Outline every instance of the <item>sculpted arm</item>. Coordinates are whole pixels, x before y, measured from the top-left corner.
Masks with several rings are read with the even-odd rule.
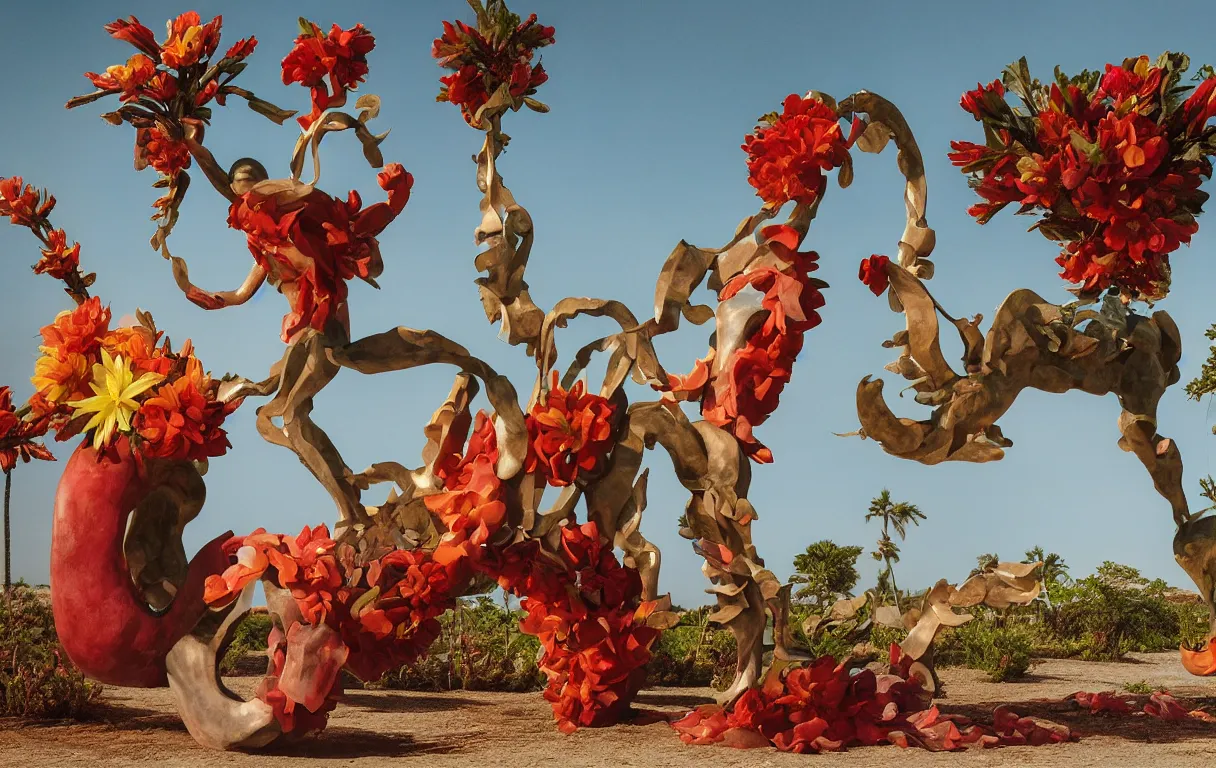
[[[188,271],[185,261],[177,257],[171,257],[173,272],[176,283],[186,296],[188,300],[204,309],[211,310],[240,305],[248,301],[264,283],[267,276],[265,271],[260,265],[255,264],[240,287],[233,291],[212,292],[204,291],[191,283],[188,276]]]

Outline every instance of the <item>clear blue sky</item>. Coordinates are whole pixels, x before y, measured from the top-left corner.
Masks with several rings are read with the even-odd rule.
[[[1055,300],[1067,300],[1049,242],[1024,230],[1032,221],[1003,215],[982,229],[964,214],[974,197],[945,156],[950,139],[977,139],[978,126],[956,106],[961,92],[1024,54],[1041,77],[1167,49],[1187,51],[1197,63],[1216,62],[1215,10],[1196,4],[1180,19],[1145,13],[1143,4],[996,4],[947,2],[917,4],[765,3],[682,2],[517,0],[514,10],[556,27],[557,43],[543,52],[551,80],[540,90],[552,113],[509,115],[505,128],[514,139],[501,165],[507,182],[538,224],[528,280],[542,307],[572,294],[619,298],[645,316],[661,262],[681,238],[706,246],[721,245],[757,206],[739,145],[758,115],[776,108],[787,94],[815,88],[841,97],[864,87],[900,104],[926,155],[930,223],[938,231],[938,275],[929,286],[952,314],[991,313],[1008,291],[1028,286]],[[929,514],[904,545],[898,580],[909,588],[965,575],[979,552],[1017,559],[1034,544],[1060,552],[1078,576],[1110,558],[1181,585],[1190,583],[1171,558],[1171,514],[1135,458],[1118,450],[1115,398],[1025,392],[1001,424],[1015,444],[1001,463],[928,467],[886,456],[875,443],[831,436],[856,428],[853,393],[861,376],[880,373],[892,355],[879,346],[902,322],[855,279],[861,257],[893,252],[903,224],[902,189],[892,155],[858,155],[854,187],[842,192],[833,184],[808,241],[821,255],[820,275],[830,283],[823,325],[811,331],[778,415],[757,431],[777,461],[754,472],[755,540],[770,568],[787,577],[793,555],[818,538],[870,547],[879,533],[861,522],[868,500],[884,487]],[[177,293],[167,265],[148,246],[154,173],[131,170],[133,130],[104,125],[99,104],[65,113],[63,102],[90,87],[80,73],[124,61],[133,50],[102,32],[103,23],[133,13],[160,35],[166,17],[190,5],[102,2],[4,4],[7,117],[0,125],[0,176],[20,174],[59,197],[54,222],[83,243],[83,266],[99,274],[95,290],[119,319],[148,309],[178,344],[191,336],[208,368],[259,378],[284,350],[277,334],[286,303],[271,290],[241,308],[205,314]],[[253,33],[261,43],[238,83],[283,107],[307,110],[306,91],[278,80],[300,14],[323,25],[364,23],[378,38],[365,91],[382,96],[385,159],[402,162],[417,179],[407,212],[381,237],[386,266],[381,290],[351,285],[355,336],[399,325],[440,330],[529,388],[535,369],[485,322],[473,283],[478,198],[471,161],[480,141],[451,105],[434,103],[440,73],[428,54],[443,18],[468,17],[465,2],[202,3],[202,16],[224,14],[224,46]],[[335,517],[329,498],[288,451],[263,443],[254,430],[252,402],[229,422],[234,451],[211,464],[208,504],[186,533],[188,550],[228,527],[242,533],[258,526],[288,532]],[[450,389],[452,369],[438,368],[373,377],[344,372],[318,400],[316,415],[356,470],[383,459],[418,464],[424,422]],[[0,227],[0,380],[27,397],[39,329],[70,303],[54,281],[28,272],[38,253],[27,231]],[[173,241],[196,283],[211,289],[234,289],[250,266],[242,236],[225,228],[225,207],[198,173]],[[1202,332],[1216,317],[1208,302],[1216,274],[1216,219],[1204,219],[1192,245],[1175,253],[1175,288],[1166,303],[1189,343],[1182,361],[1184,382],[1196,374],[1208,348]],[[662,454],[651,457],[650,503],[643,531],[664,550],[663,587],[685,606],[705,600],[699,561],[675,530],[685,499]],[[46,582],[53,497],[62,464],[20,466],[14,477],[14,574],[34,582]],[[297,128],[274,126],[235,101],[217,113],[207,141],[224,164],[243,154],[261,158],[274,174],[285,170]],[[1187,464],[1187,485],[1198,504],[1198,478],[1214,469],[1208,405],[1188,402],[1178,386],[1163,402],[1159,429],[1178,440]],[[339,135],[327,143],[322,187],[339,196],[356,187],[368,201],[382,198],[352,139]],[[663,363],[675,373],[705,352],[705,330],[690,327],[659,345]],[[565,359],[606,326],[578,320],[558,340]],[[899,415],[923,418],[929,411],[888,387]],[[872,583],[876,569],[867,554],[862,562],[862,584]]]

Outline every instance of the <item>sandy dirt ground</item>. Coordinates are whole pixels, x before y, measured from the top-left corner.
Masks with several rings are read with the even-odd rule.
[[[814,765],[881,766],[894,761],[909,768],[924,766],[1110,766],[1116,768],[1199,768],[1216,763],[1216,724],[1163,722],[1140,716],[1095,717],[1054,701],[1077,691],[1121,690],[1124,685],[1143,681],[1199,705],[1216,706],[1216,679],[1192,678],[1182,669],[1175,654],[1148,654],[1120,664],[1055,661],[1039,663],[1025,681],[995,685],[973,670],[945,669],[946,697],[938,702],[944,711],[962,713],[986,721],[995,705],[1016,702],[1016,711],[1067,724],[1082,735],[1080,742],[1035,748],[1019,747],[941,755],[889,746],[861,748],[835,755],[787,755],[768,749],[738,751],[720,747],[685,747],[666,723],[582,730],[567,738],[554,729],[549,708],[540,695],[461,692],[440,694],[355,690],[334,713],[323,736],[261,754],[218,753],[196,746],[176,716],[169,690],[106,689],[104,709],[94,722],[73,724],[0,721],[0,766],[117,766],[154,765],[160,768],[195,768],[199,766],[269,766],[411,764],[428,767],[539,766],[618,768],[669,766],[744,767]],[[682,711],[711,700],[708,689],[652,689],[639,695],[641,709]],[[256,681],[250,677],[226,680],[233,689],[246,694]]]

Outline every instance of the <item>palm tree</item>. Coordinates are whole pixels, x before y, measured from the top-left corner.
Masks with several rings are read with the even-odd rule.
[[[891,591],[894,597],[897,609],[902,614],[902,604],[893,572],[893,564],[899,561],[899,549],[890,535],[890,530],[894,529],[900,540],[905,540],[908,524],[919,525],[919,521],[928,518],[915,505],[905,502],[892,502],[889,490],[883,489],[878,497],[874,498],[865,517],[866,522],[880,517],[883,522],[882,533],[876,551],[872,553],[874,559],[885,563],[887,579],[890,581]]]
[[[1068,566],[1062,557],[1056,553],[1045,553],[1041,546],[1037,546],[1025,552],[1025,558],[1023,562],[1028,563],[1040,562],[1043,564],[1040,572],[1040,583],[1044,600],[1049,610],[1052,609],[1048,586],[1052,584],[1056,584],[1068,581]]]
[[[995,568],[999,562],[999,558],[997,554],[993,553],[986,553],[976,557],[977,567],[970,571],[969,578],[986,572]]]

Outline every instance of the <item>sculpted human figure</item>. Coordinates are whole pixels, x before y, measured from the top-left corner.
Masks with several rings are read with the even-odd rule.
[[[187,147],[214,187],[230,202],[228,225],[245,233],[255,263],[241,285],[233,291],[207,292],[190,282],[185,260],[170,256],[176,282],[191,302],[209,311],[246,303],[267,281],[287,299],[291,311],[284,317],[281,338],[289,346],[266,380],[257,384],[239,380],[225,390],[225,397],[276,394],[272,400],[257,410],[257,429],[267,441],[290,448],[336,501],[343,524],[366,525],[369,521],[350,470],[325,432],[310,419],[313,399],[337,374],[340,368],[326,353],[351,342],[347,281],[357,276],[374,286],[383,264],[376,236],[406,207],[413,179],[400,164],[389,164],[378,176],[379,185],[388,192],[388,200],[363,208],[358,194],[352,191],[345,202],[297,179],[271,179],[261,162],[248,158],[238,159],[226,174],[202,143],[201,127],[195,124],[185,127]]]

